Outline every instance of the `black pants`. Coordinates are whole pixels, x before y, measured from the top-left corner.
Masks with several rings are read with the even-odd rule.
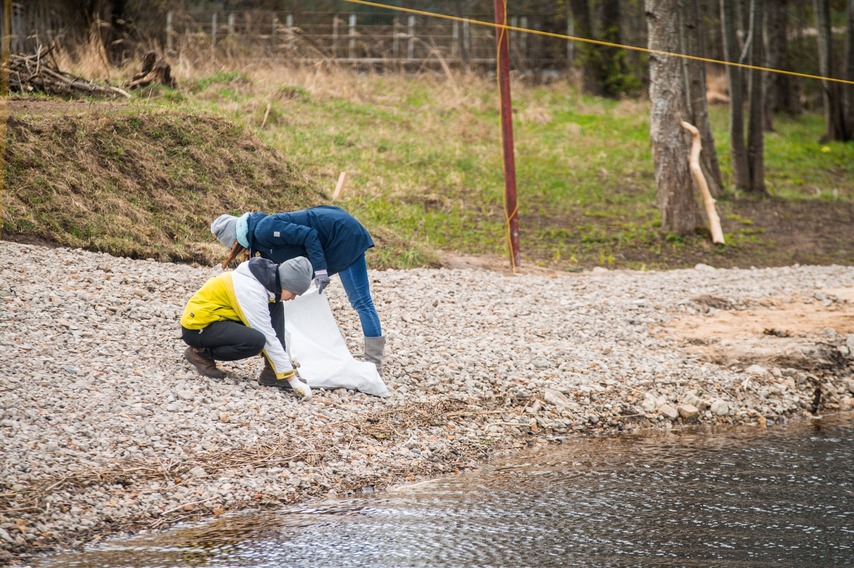
[[[265,348],[267,338],[260,331],[246,327],[240,322],[226,320],[213,323],[200,330],[191,330],[182,327],[182,337],[185,343],[193,347],[202,348],[208,348],[214,360],[229,361],[239,360],[257,355]],[[284,306],[281,301],[270,305],[270,311],[271,321],[281,344],[285,348],[284,333]]]

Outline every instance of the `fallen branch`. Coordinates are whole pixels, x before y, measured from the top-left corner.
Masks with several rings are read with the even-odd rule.
[[[702,147],[700,134],[698,129],[685,121],[681,121],[682,127],[689,131],[692,136],[692,144],[689,161],[690,170],[700,190],[708,219],[713,243],[718,244],[725,244],[723,233],[721,228],[720,219],[716,211],[715,206],[716,201],[712,196],[709,190],[699,162],[699,158]]]
[[[102,86],[48,66],[44,58],[52,49],[45,48],[32,55],[10,54],[8,61],[3,64],[3,69],[7,73],[9,84],[9,90],[13,92],[43,92],[51,95],[66,96],[77,94],[82,94],[100,96],[113,96],[117,95],[130,98],[130,94],[119,88],[108,85]]]
[[[171,66],[162,59],[158,60],[155,52],[151,51],[144,55],[140,72],[134,75],[131,80],[126,86],[130,89],[134,89],[147,86],[154,82],[162,84],[172,88],[177,88],[177,83],[171,75]]]

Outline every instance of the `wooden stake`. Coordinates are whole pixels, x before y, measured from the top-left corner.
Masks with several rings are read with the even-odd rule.
[[[266,108],[260,128],[264,128],[266,124],[271,108],[271,102],[268,101],[266,107]]]
[[[347,174],[346,172],[342,172],[339,176],[337,184],[332,197],[332,201],[338,200],[340,196],[343,191],[344,186],[346,182]]]
[[[716,200],[711,195],[700,165],[699,158],[702,147],[700,134],[698,129],[694,126],[684,121],[681,121],[681,126],[691,133],[692,137],[692,145],[690,153],[689,164],[692,174],[700,190],[707,215],[713,243],[718,244],[725,244],[724,236],[721,227],[720,220],[715,207]]]

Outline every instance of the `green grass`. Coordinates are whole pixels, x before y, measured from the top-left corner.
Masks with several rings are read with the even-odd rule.
[[[100,159],[127,165],[145,151],[126,143],[143,135],[169,152],[168,165],[157,177],[166,186],[191,188],[181,194],[189,207],[206,208],[205,194],[213,192],[234,211],[275,203],[287,208],[287,201],[250,200],[252,192],[277,187],[264,160],[231,160],[223,143],[239,145],[243,133],[256,135],[279,154],[282,168],[328,199],[342,170],[350,175],[341,204],[387,241],[373,253],[378,265],[407,267],[433,263],[432,250],[451,250],[461,253],[506,256],[504,183],[497,95],[494,81],[467,76],[445,78],[360,75],[343,72],[324,74],[270,70],[263,72],[221,72],[181,81],[179,91],[157,87],[143,90],[118,114],[109,132],[77,130],[77,140],[94,138]],[[671,236],[660,231],[649,135],[649,106],[644,101],[611,101],[582,96],[567,84],[539,86],[513,84],[515,158],[520,226],[525,261],[571,270],[594,265],[637,268],[689,265],[705,255],[725,259],[760,249],[766,234],[740,206],[731,186],[726,108],[714,107],[710,114],[727,193],[718,202],[728,221],[726,249],[709,248],[706,235]],[[766,136],[766,180],[770,193],[786,201],[821,200],[840,204],[854,201],[854,144],[820,144],[824,120],[815,114],[796,117],[776,117],[774,131]],[[86,225],[71,231],[79,242],[97,240],[102,227]],[[196,117],[222,117],[214,131],[192,127]],[[128,200],[133,205],[154,211],[153,197],[140,194]],[[103,244],[128,249],[123,240],[103,238]],[[220,156],[226,167],[210,168],[209,156]],[[239,184],[240,199],[226,197]],[[182,234],[163,220],[169,232]],[[200,217],[216,213],[202,210]]]

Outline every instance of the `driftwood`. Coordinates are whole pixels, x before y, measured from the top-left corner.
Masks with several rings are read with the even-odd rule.
[[[345,184],[347,180],[347,172],[341,172],[339,176],[337,184],[333,194],[332,199],[334,201],[339,199],[343,191]]]
[[[3,70],[8,74],[9,90],[13,92],[41,92],[52,95],[61,96],[87,95],[94,96],[121,96],[131,98],[127,92],[119,88],[108,85],[102,86],[61,71],[55,66],[48,65],[46,57],[52,49],[45,48],[32,55],[10,54],[8,62],[3,64]]]
[[[689,162],[690,169],[695,180],[700,190],[703,200],[708,220],[713,243],[718,244],[725,244],[724,238],[719,217],[716,211],[715,205],[716,201],[711,195],[700,165],[699,158],[702,147],[700,133],[696,127],[684,121],[681,121],[681,126],[691,133],[692,137],[692,145],[690,153]]]
[[[172,88],[177,88],[177,83],[171,75],[171,66],[162,59],[158,60],[155,52],[149,51],[143,57],[141,71],[133,76],[131,80],[126,86],[130,89],[141,88],[156,82]]]

